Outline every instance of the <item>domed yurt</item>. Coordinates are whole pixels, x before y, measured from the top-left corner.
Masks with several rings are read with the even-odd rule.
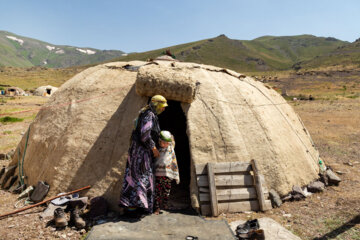
[[[41,86],[36,89],[33,94],[37,96],[44,96],[48,97],[52,95],[52,94],[58,90],[58,88],[56,87],[50,86],[52,85],[49,85],[45,86]]]
[[[161,129],[169,130],[174,134],[181,182],[188,192],[187,197],[193,208],[199,209],[199,195],[196,177],[195,166],[203,163],[246,162],[256,158],[259,170],[264,177],[267,189],[274,189],[281,195],[287,194],[294,185],[304,186],[318,177],[318,153],[314,147],[310,135],[293,109],[276,91],[253,79],[227,69],[192,63],[156,60],[152,62],[135,61],[107,63],[86,69],[66,82],[54,93],[46,104],[39,112],[29,129],[28,144],[26,133],[18,146],[21,155],[15,154],[10,165],[17,166],[26,146],[26,152],[23,162],[23,172],[27,184],[36,185],[38,181],[46,181],[50,186],[50,196],[91,185],[91,189],[82,193],[90,197],[103,195],[115,210],[119,200],[133,123],[140,109],[148,103],[150,97],[156,94],[162,95],[168,99],[168,107],[159,117]]]

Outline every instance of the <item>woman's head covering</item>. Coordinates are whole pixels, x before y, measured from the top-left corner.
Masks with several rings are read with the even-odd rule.
[[[160,95],[156,95],[151,98],[151,102],[150,103],[152,107],[153,107],[157,114],[159,114],[164,110],[162,109],[168,106],[166,98]]]
[[[170,132],[168,131],[163,130],[163,131],[160,132],[160,139],[166,142],[172,142],[172,136]]]

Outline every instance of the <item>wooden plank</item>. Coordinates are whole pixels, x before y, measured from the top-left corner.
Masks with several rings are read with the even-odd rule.
[[[207,173],[207,163],[203,163],[201,164],[197,164],[195,165],[195,169],[196,175],[206,175]]]
[[[217,175],[216,174],[215,179],[216,186],[235,186],[233,185],[240,186],[250,186],[254,185],[253,176],[251,175]]]
[[[251,171],[252,169],[252,167],[250,163],[242,162],[223,162],[221,163],[216,163],[214,166],[214,172],[217,173],[223,173],[240,172],[244,172]]]
[[[259,209],[259,204],[257,200],[253,200],[249,201],[237,202],[221,203],[218,203],[218,209],[219,213],[234,212],[253,211],[258,211]]]
[[[208,175],[208,179],[210,194],[210,198],[212,214],[214,216],[218,216],[218,202],[216,192],[215,177],[213,169],[213,163],[208,163],[207,165]]]
[[[257,165],[256,160],[252,159],[251,162],[254,174],[255,184],[255,186],[257,191],[257,195],[259,203],[259,206],[261,211],[265,211],[266,209],[264,192],[263,191],[261,178],[259,173]]]
[[[250,163],[244,162],[222,162],[220,163],[216,163],[214,166],[214,172],[216,173],[220,173],[239,172],[244,172],[251,171],[252,169],[252,167]],[[203,175],[207,174],[207,163],[203,163],[201,164],[196,164],[195,167],[196,175]]]
[[[218,203],[218,208],[219,213],[231,212],[250,211],[258,211],[259,209],[259,205],[257,200],[253,200],[249,201],[240,202],[222,203]],[[201,209],[202,215],[211,215],[211,208],[209,204],[201,204]],[[270,200],[265,200],[265,205],[268,210],[272,208]],[[206,195],[208,196],[203,196],[204,201],[209,200],[210,200],[209,194]],[[200,195],[200,202],[202,198]]]
[[[209,188],[205,187],[199,187],[199,192],[208,193],[209,193]]]
[[[209,185],[208,181],[208,177],[205,175],[199,175],[201,176],[197,176],[197,183],[198,187],[208,187]]]
[[[211,206],[208,204],[202,204],[201,207],[201,214],[205,216],[211,216],[212,212],[211,214]]]
[[[238,188],[236,189],[217,189],[217,197],[218,201],[233,200],[241,200],[252,199],[256,199],[257,197],[256,189],[254,188]]]
[[[209,202],[210,200],[210,194],[208,193],[200,193],[199,196],[200,202]]]

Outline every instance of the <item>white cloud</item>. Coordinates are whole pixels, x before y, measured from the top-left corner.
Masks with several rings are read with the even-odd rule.
[[[24,41],[24,40],[17,38],[13,36],[5,36],[8,38],[15,41],[19,42],[20,45],[23,45]]]

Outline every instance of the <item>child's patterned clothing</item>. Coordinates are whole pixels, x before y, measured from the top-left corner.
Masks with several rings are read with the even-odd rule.
[[[159,157],[157,157],[155,161],[154,174],[156,176],[165,176],[169,178],[170,179],[175,179],[178,185],[180,181],[179,172],[175,153],[174,148],[174,142],[171,142],[167,148],[160,148],[159,151]]]
[[[167,177],[162,176],[158,177],[157,175],[156,179],[155,192],[155,209],[163,209],[168,207],[168,202],[171,188],[171,184],[172,180]]]

